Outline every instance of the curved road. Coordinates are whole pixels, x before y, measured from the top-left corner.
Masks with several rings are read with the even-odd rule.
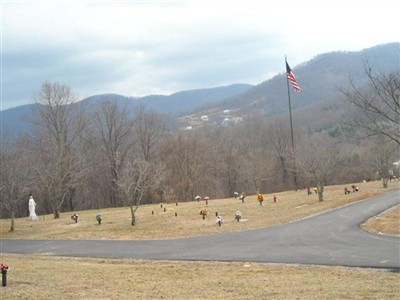
[[[36,254],[44,254],[60,256],[108,258],[160,259],[173,260],[230,261],[253,262],[265,262],[348,266],[382,268],[400,271],[400,237],[371,234],[360,229],[359,225],[367,219],[383,211],[400,203],[400,195],[399,191],[392,192],[288,224],[253,230],[198,237],[167,240],[135,240],[129,241],[109,240],[26,240],[4,239],[0,241],[0,248],[3,253]]]

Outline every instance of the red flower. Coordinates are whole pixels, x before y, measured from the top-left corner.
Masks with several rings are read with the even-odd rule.
[[[2,263],[1,262],[0,267],[1,271],[6,271],[10,268],[8,266]]]

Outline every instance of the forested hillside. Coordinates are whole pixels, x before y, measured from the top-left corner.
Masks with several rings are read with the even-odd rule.
[[[310,110],[314,109],[314,104],[335,98],[340,94],[339,90],[347,88],[350,84],[351,79],[356,86],[362,86],[367,84],[368,79],[365,73],[366,64],[378,73],[398,71],[400,64],[400,43],[391,43],[366,49],[356,52],[334,52],[319,55],[307,62],[292,67],[302,91],[301,93],[294,93],[290,85],[293,111],[305,108]],[[223,117],[222,110],[230,110],[233,118],[250,116],[254,115],[273,116],[288,113],[288,96],[284,60],[282,60],[282,72],[271,79],[253,87],[241,94],[235,95],[221,102],[217,105],[208,105],[204,110],[192,112],[191,117],[198,118],[202,115],[215,116],[214,120],[222,121]],[[189,124],[183,122],[182,126]]]
[[[142,106],[148,110],[173,119],[178,115],[194,109],[198,109],[207,104],[218,102],[233,95],[239,94],[249,89],[252,85],[244,84],[233,84],[229,86],[185,91],[166,96],[160,95],[154,95],[142,97],[128,97],[116,94],[105,94],[92,96],[79,101],[83,105],[87,106],[90,111],[90,107],[94,107],[104,101],[117,101],[120,106],[127,105],[129,111],[133,115],[137,107]],[[13,136],[17,136],[22,133],[29,133],[31,126],[28,120],[30,119],[35,111],[35,103],[9,109],[1,112],[2,130],[11,132]]]

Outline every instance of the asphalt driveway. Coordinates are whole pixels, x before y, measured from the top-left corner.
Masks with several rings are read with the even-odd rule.
[[[133,240],[129,241],[111,240],[30,240],[4,239],[0,241],[0,248],[3,253],[36,254],[77,257],[116,258],[214,261],[264,262],[364,267],[382,268],[400,270],[400,237],[379,235],[366,232],[360,228],[360,224],[369,218],[391,207],[400,204],[400,191],[392,192],[288,224],[253,230],[197,237],[165,240]]]

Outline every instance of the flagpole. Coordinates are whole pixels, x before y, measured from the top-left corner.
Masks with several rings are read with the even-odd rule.
[[[287,75],[286,73],[287,84],[288,98],[289,108],[290,124],[291,138],[292,148],[294,163],[294,179],[296,192],[298,190],[297,175],[296,165],[295,150],[294,138],[293,131],[293,125],[291,107],[291,101],[289,84],[289,80]],[[285,55],[285,65],[287,65],[287,58]]]

